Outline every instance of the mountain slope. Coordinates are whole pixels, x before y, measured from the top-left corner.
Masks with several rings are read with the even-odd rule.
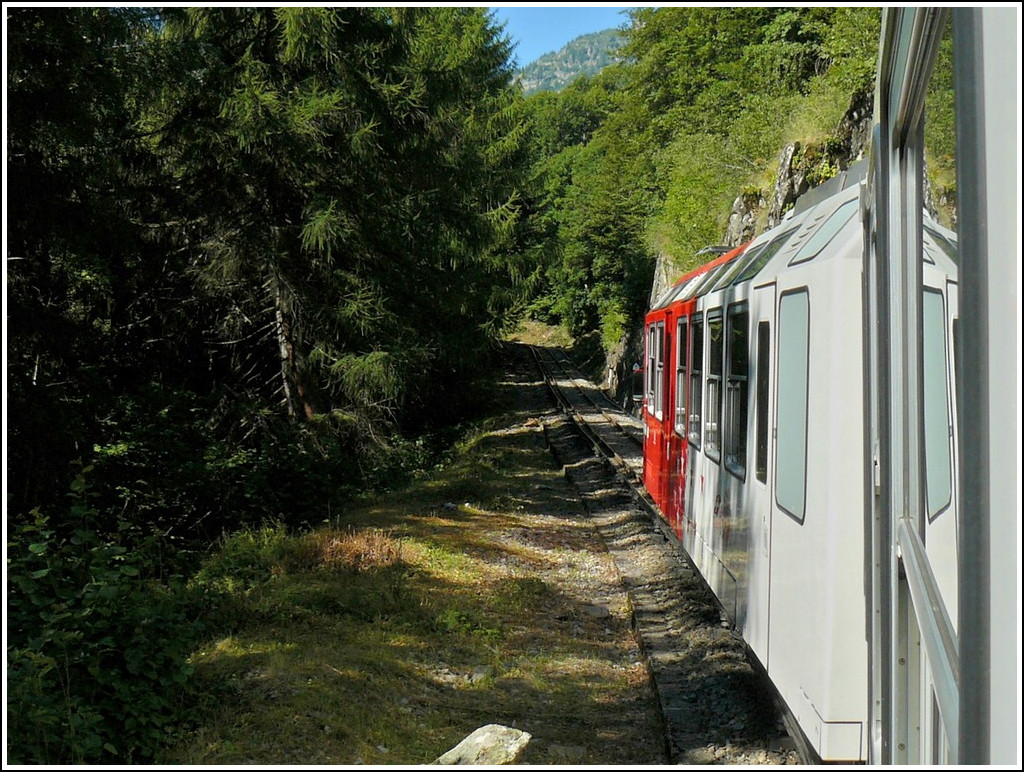
[[[558,51],[546,54],[519,70],[517,74],[525,94],[529,95],[541,91],[559,91],[575,79],[581,75],[594,75],[604,67],[616,61],[614,52],[621,43],[620,33],[615,28],[588,34],[575,38]]]

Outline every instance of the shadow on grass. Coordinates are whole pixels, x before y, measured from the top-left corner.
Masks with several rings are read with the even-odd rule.
[[[546,447],[541,423],[551,410],[550,398],[519,348],[516,368],[494,391],[495,413],[478,433],[462,442],[446,464],[413,486],[385,496],[331,524],[336,529],[380,529],[401,543],[401,561],[362,571],[293,570],[286,567],[255,588],[223,599],[222,630],[194,657],[199,695],[195,730],[175,745],[164,764],[313,763],[419,764],[431,761],[484,723],[502,723],[528,731],[535,737],[521,762],[553,764],[651,764],[665,761],[664,732],[647,674],[632,633],[627,603],[612,570],[603,577],[604,547]],[[583,594],[596,587],[602,598]]]
[[[195,657],[197,679],[209,696],[198,731],[166,761],[170,763],[424,763],[432,760],[479,726],[498,722],[530,731],[535,740],[523,762],[558,763],[566,755],[575,763],[639,763],[659,760],[657,718],[624,614],[595,619],[586,605],[535,576],[522,576],[491,582],[452,582],[405,565],[351,576],[302,574],[274,579],[274,587],[255,598],[247,625],[239,625],[232,635],[215,640]]]

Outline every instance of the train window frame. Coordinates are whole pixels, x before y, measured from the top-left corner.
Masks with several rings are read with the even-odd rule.
[[[792,236],[799,231],[800,226],[795,226],[766,243],[736,277],[732,285],[738,285],[751,279],[758,274],[765,265],[786,246]]]
[[[736,277],[760,252],[768,242],[757,247],[746,249],[726,264],[727,268],[713,286],[707,291],[710,293],[715,292],[731,285]]]
[[[942,226],[925,221],[922,226],[924,234],[930,237],[934,243],[944,255],[952,261],[954,265],[959,265],[959,253],[958,244],[953,244],[957,234],[953,233],[953,240],[942,233],[937,229]],[[927,247],[927,239],[924,242]]]
[[[682,316],[677,320],[676,331],[676,369],[674,431],[681,437],[685,437],[687,429],[688,407],[687,401],[688,393],[687,373],[689,364],[688,358],[690,341],[688,336],[689,332],[688,317]]]
[[[946,330],[947,323],[945,294],[940,290],[924,286],[922,301],[922,379],[924,388],[921,408],[925,465],[925,504],[929,522],[933,522],[951,507],[953,494],[953,454],[951,446],[953,418],[951,414],[949,352]],[[933,503],[933,494],[938,494],[937,503]]]
[[[722,405],[724,429],[722,446],[724,466],[732,475],[742,482],[746,481],[750,387],[750,313],[748,301],[742,301],[728,305],[726,314],[724,366],[725,398]],[[744,367],[742,376],[733,371],[739,363],[735,355],[738,350],[742,354]],[[743,317],[743,322],[733,323],[738,317]],[[733,396],[738,390],[739,396],[734,401]],[[737,408],[740,414],[734,413]]]
[[[726,269],[731,265],[731,261],[712,267],[709,271],[702,275],[702,280],[689,291],[686,296],[680,299],[688,300],[706,293],[705,290],[714,284]]]
[[[656,369],[655,364],[656,352],[655,354],[656,344],[655,345],[657,322],[652,322],[648,325],[646,362],[647,362],[645,385],[646,412],[651,415],[654,415],[654,402],[655,390],[654,386]]]
[[[767,485],[768,473],[768,436],[770,381],[771,324],[769,320],[759,320],[757,327],[757,354],[755,376],[756,417],[755,477],[761,483]]]
[[[792,266],[813,260],[825,250],[859,212],[859,198],[855,197],[838,206],[829,216],[815,231],[790,261],[787,265]],[[845,216],[840,216],[845,212]]]
[[[693,295],[692,291],[706,278],[706,272],[702,272],[692,277],[683,284],[679,293],[673,298],[673,302],[689,299]]]
[[[708,364],[704,376],[704,453],[710,460],[720,463],[722,458],[722,411],[725,362],[725,316],[722,308],[718,307],[707,312],[705,331]],[[718,325],[718,341],[713,335],[713,326]]]
[[[648,383],[648,412],[659,421],[663,420],[664,408],[665,321],[656,321],[651,324],[649,336],[650,350],[648,356],[648,360],[650,376]]]
[[[780,295],[777,325],[777,346],[775,422],[775,501],[778,508],[801,525],[805,522],[807,501],[810,362],[811,311],[809,288],[805,286],[786,291]],[[787,307],[796,298],[803,298],[804,306],[790,312]],[[791,314],[803,311],[802,327],[792,327],[799,318]]]
[[[683,291],[686,283],[680,282],[667,289],[651,308],[651,310],[659,310],[665,308],[670,305],[676,300],[678,295]]]
[[[655,416],[660,420],[664,420],[665,404],[665,381],[666,347],[667,339],[665,327],[665,322],[658,323],[658,355],[656,389],[658,409]]]
[[[689,395],[687,440],[696,449],[700,451],[702,444],[703,389],[704,315],[702,312],[690,315],[690,366],[689,371],[690,387],[688,391]]]

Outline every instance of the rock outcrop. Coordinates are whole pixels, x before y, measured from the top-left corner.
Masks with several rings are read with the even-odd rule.
[[[724,243],[729,246],[734,247],[749,241],[757,234],[758,216],[767,203],[761,191],[743,193],[735,199],[730,216]]]

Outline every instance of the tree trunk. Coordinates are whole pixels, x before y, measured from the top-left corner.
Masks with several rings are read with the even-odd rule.
[[[304,386],[299,365],[299,360],[292,321],[293,315],[286,298],[284,288],[280,280],[275,277],[272,281],[274,290],[275,302],[276,329],[280,360],[283,400],[289,419],[293,421],[301,416],[307,419],[312,418],[316,412],[307,397],[308,390]]]

